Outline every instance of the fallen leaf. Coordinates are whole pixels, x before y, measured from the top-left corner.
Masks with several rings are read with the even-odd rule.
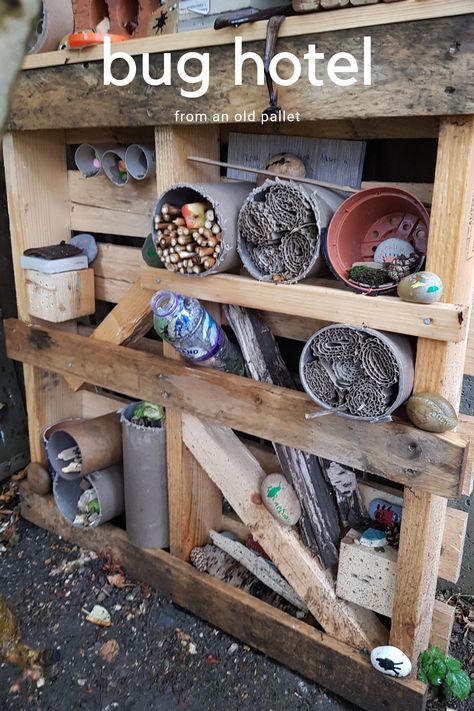
[[[103,607],[99,605],[95,605],[91,611],[83,610],[87,614],[86,619],[87,621],[93,624],[104,627],[109,627],[112,625],[110,613]]]
[[[175,631],[176,636],[180,641],[185,642],[190,642],[192,638],[191,637],[190,635],[179,628],[176,628]]]
[[[132,586],[132,584],[126,582],[125,574],[121,573],[114,573],[116,574],[106,575],[106,579],[109,584],[114,587],[120,589],[124,588],[128,586]]]
[[[101,658],[105,661],[109,663],[113,663],[117,656],[120,648],[118,643],[115,639],[111,639],[104,643],[101,647],[99,651]]]

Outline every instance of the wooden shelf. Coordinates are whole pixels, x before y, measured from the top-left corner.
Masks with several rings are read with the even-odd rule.
[[[281,285],[257,281],[249,277],[225,274],[198,278],[177,275],[164,269],[142,268],[142,288],[150,290],[169,289],[179,293],[214,302],[236,305],[284,314],[366,327],[443,341],[459,342],[466,337],[467,307],[443,303],[421,305],[405,302],[397,297],[378,296],[374,298],[337,288],[337,282],[332,286],[320,286],[316,280],[309,280],[299,284]]]
[[[457,433],[438,435],[421,431],[402,421],[375,424],[331,415],[309,420],[305,419],[306,414],[320,410],[306,394],[205,368],[193,367],[165,358],[100,341],[8,319],[5,323],[7,351],[10,358],[68,376],[76,376],[83,381],[135,398],[154,402],[218,422],[223,425],[262,438],[305,450],[326,458],[447,498],[453,498],[461,492],[466,476],[467,442]]]

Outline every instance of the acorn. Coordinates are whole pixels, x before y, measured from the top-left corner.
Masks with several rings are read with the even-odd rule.
[[[405,301],[424,304],[428,304],[436,302],[442,297],[443,291],[443,285],[441,279],[435,273],[423,271],[411,274],[401,279],[397,288],[397,293],[400,298]]]
[[[436,433],[441,433],[455,429],[458,423],[458,417],[452,405],[443,397],[435,393],[422,392],[411,396],[406,404],[407,415],[410,421],[417,427],[423,430]]]

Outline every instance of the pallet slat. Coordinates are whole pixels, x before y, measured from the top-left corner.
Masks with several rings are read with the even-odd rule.
[[[374,424],[331,415],[310,420],[305,419],[305,414],[316,409],[314,403],[303,393],[208,369],[190,367],[150,354],[70,334],[58,333],[52,329],[39,328],[11,319],[5,322],[8,353],[12,359],[47,367],[60,373],[75,375],[89,383],[133,397],[159,403],[219,422],[224,425],[265,439],[300,448],[324,457],[415,487],[449,498],[455,497],[464,485],[467,442],[457,433],[436,435],[418,430],[401,421]]]
[[[319,286],[315,280],[309,280],[304,283],[288,285],[277,285],[257,281],[249,277],[225,274],[198,279],[174,274],[165,270],[143,267],[141,281],[143,288],[153,291],[160,289],[170,289],[189,296],[222,303],[233,304],[265,311],[273,311],[277,308],[279,313],[370,327],[409,335],[441,340],[459,341],[465,336],[465,308],[457,305],[443,304],[420,305],[405,302],[397,297],[380,296],[373,298],[338,288],[330,286]]]

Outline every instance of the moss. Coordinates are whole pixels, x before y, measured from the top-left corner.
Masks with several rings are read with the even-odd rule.
[[[375,287],[387,284],[392,281],[389,276],[387,271],[384,269],[375,269],[370,267],[356,266],[348,270],[349,279],[356,283],[365,285]]]

